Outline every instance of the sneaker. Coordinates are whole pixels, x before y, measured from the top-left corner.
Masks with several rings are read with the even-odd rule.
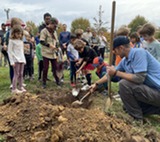
[[[68,65],[67,70],[70,70],[70,66],[69,67]]]
[[[114,95],[113,98],[117,101],[121,101],[120,95],[118,94],[116,95]]]
[[[52,81],[51,80],[47,78],[46,80],[48,81]]]
[[[23,83],[22,86],[24,87],[28,86],[27,85]]]
[[[26,90],[23,86],[20,90],[20,91],[25,92],[26,92]]]
[[[12,89],[13,85],[11,84],[9,88]]]
[[[84,86],[80,89],[83,91],[86,91],[90,89],[90,86],[88,84]]]
[[[64,81],[64,79],[61,79],[61,83],[65,82]]]
[[[23,91],[16,89],[14,91],[13,89],[11,93],[14,94],[22,94],[23,92]]]
[[[87,84],[87,80],[84,78],[82,78],[81,81],[82,86],[83,86]]]
[[[55,84],[57,84],[57,88],[60,89],[61,87],[61,83],[59,82],[57,83]]]
[[[108,95],[108,91],[107,90],[103,90],[101,93],[102,95],[107,96]]]
[[[42,86],[43,89],[47,88],[46,87],[46,83],[43,83]]]
[[[75,83],[71,83],[71,87],[75,87],[77,85]]]
[[[80,82],[81,84],[81,80],[80,77],[77,78],[79,84]]]

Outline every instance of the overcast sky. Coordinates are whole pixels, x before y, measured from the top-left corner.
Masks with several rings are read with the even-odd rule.
[[[110,26],[111,18],[111,14],[112,0],[45,0],[0,0],[0,21],[1,23],[6,21],[6,14],[3,9],[10,9],[9,16],[10,17],[17,17],[21,18],[24,22],[28,21],[32,21],[38,25],[43,21],[43,14],[47,12],[51,13],[53,16],[58,18],[61,23],[65,23],[70,27],[71,22],[76,18],[82,17],[86,18],[90,20],[91,24],[94,22],[92,17],[98,17],[98,10],[100,5],[102,5],[102,10],[104,10],[104,13],[102,18],[104,22],[105,21],[109,22],[109,26]],[[121,26],[122,25],[127,25],[135,16],[139,15],[143,16],[149,21],[157,26],[160,26],[160,0],[116,0],[116,12],[115,27],[117,28]]]

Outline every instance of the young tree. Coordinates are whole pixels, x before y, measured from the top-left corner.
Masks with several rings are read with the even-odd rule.
[[[138,26],[143,25],[149,21],[145,19],[145,17],[139,15],[137,16],[129,23],[128,27],[131,28],[131,33],[134,32],[136,32]]]
[[[27,21],[26,24],[27,26],[31,27],[32,34],[35,36],[36,35],[38,31],[38,27],[36,26],[34,22],[30,21]]]
[[[108,25],[108,22],[104,22],[102,19],[102,16],[104,12],[102,9],[102,7],[100,4],[98,14],[98,20],[95,16],[93,19],[95,21],[94,26],[94,27],[97,32],[101,29],[102,29],[102,28],[107,30],[109,28],[105,27],[106,25],[107,23]]]
[[[83,29],[84,31],[88,28],[86,27],[90,27],[90,23],[89,20],[81,17],[82,18],[78,18],[72,21],[71,26],[71,31],[73,34],[75,30],[78,29]]]

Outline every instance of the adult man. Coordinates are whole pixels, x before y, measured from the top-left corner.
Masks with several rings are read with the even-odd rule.
[[[88,41],[86,42],[89,42],[89,40],[92,36],[91,28],[89,27],[87,27],[86,32],[83,33],[82,38],[83,38]]]
[[[49,25],[41,31],[40,38],[40,43],[42,44],[42,48],[41,50],[43,58],[43,88],[46,88],[47,75],[48,73],[49,61],[51,62],[53,75],[56,81],[56,84],[59,85],[60,85],[59,82],[59,78],[57,76],[56,72],[57,68],[56,53],[57,50],[56,45],[56,38],[54,34],[54,32],[56,29],[58,25],[58,20],[55,18],[51,18]]]
[[[129,42],[130,42],[128,38],[124,36],[119,36],[114,39],[113,51],[116,55],[120,55],[121,58],[123,58],[122,60],[116,68],[116,69],[112,66],[108,66],[107,69],[108,75],[113,76],[117,76],[121,78],[119,85],[120,95],[121,98],[123,103],[126,110],[133,118],[142,120],[144,115],[156,114],[160,114],[160,71],[159,73],[160,67],[160,63],[147,51],[141,48],[131,48]],[[103,78],[99,80],[94,84],[92,86],[92,92],[96,87],[97,85],[107,81],[107,76],[104,76]]]
[[[60,33],[59,38],[60,45],[64,56],[64,52],[67,52],[67,47],[69,43],[70,39],[70,32],[67,31],[67,25],[65,24],[63,24],[63,32]]]
[[[44,23],[41,23],[43,24],[39,26],[39,31],[38,29],[39,33],[40,33],[42,29],[43,29],[48,25],[49,25],[51,18],[51,14],[47,13],[45,13],[43,17],[44,17]]]

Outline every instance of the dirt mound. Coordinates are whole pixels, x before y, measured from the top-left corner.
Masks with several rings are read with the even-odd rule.
[[[26,94],[18,96],[14,96],[5,100],[3,104],[0,107],[0,133],[5,136],[8,142],[133,142],[139,142],[143,141],[146,142],[154,140],[157,140],[155,134],[152,134],[152,139],[149,133],[147,136],[149,137],[145,138],[135,135],[135,132],[132,132],[131,126],[127,125],[120,120],[112,117],[106,116],[104,113],[97,109],[92,109],[90,110],[82,108],[72,108],[70,104],[76,99],[67,94],[63,95],[59,93],[47,95],[37,95]]]

